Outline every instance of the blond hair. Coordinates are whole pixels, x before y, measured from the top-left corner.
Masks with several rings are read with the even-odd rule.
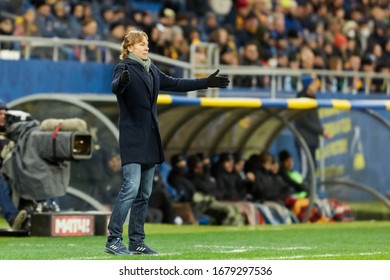
[[[122,48],[120,56],[119,56],[121,60],[123,60],[127,58],[129,53],[128,47],[132,46],[138,43],[140,43],[145,37],[148,41],[148,35],[143,31],[135,30],[131,30],[133,31],[129,31],[125,37],[122,43]]]

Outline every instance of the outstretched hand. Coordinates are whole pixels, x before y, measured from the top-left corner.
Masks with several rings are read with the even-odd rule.
[[[124,85],[128,85],[130,81],[130,75],[128,69],[128,65],[125,64],[125,66],[124,70],[121,75],[120,80],[121,84]]]
[[[230,81],[229,81],[227,77],[221,76],[217,76],[219,72],[219,68],[217,71],[207,77],[207,85],[208,87],[221,88],[226,88],[229,84]]]

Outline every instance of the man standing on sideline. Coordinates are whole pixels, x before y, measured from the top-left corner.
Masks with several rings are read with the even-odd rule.
[[[298,131],[302,136],[306,142],[313,160],[316,168],[316,160],[315,153],[319,145],[319,136],[322,136],[330,140],[330,135],[323,127],[320,121],[319,115],[317,109],[310,109],[300,118],[295,121],[295,126]],[[308,74],[305,74],[301,76],[302,90],[297,94],[297,98],[307,98],[316,99],[316,94],[319,87],[319,83],[316,77]],[[302,168],[302,173],[305,174],[307,170],[305,172],[304,164]],[[303,158],[301,155],[301,159]]]
[[[119,140],[123,177],[122,185],[113,207],[108,228],[109,234],[104,251],[111,254],[118,255],[141,254],[159,254],[144,243],[145,236],[144,225],[148,208],[148,202],[152,189],[155,165],[164,162],[164,157],[157,117],[157,97],[160,90],[183,92],[202,89],[210,87],[224,88],[228,86],[229,80],[225,77],[217,76],[219,70],[206,78],[198,79],[182,79],[170,77],[159,70],[151,61],[148,56],[149,48],[148,35],[142,31],[130,31],[124,38],[119,62],[114,69],[112,85],[112,90],[116,97],[120,109],[119,128]],[[122,243],[123,225],[131,207],[128,230],[129,244],[128,248]]]

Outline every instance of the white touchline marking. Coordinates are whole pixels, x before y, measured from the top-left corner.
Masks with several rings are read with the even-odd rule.
[[[364,252],[366,253],[362,253],[342,254],[324,254],[308,255],[304,255],[286,256],[282,256],[272,257],[262,258],[260,259],[267,260],[274,260],[293,259],[311,258],[328,257],[339,257],[350,256],[354,256],[358,255],[363,256],[375,255],[382,254],[382,252]]]
[[[224,253],[240,253],[249,251],[250,250],[240,249],[232,249],[234,250],[219,251],[215,251],[213,252]]]
[[[235,249],[252,250],[259,249],[278,250],[284,251],[293,250],[313,250],[314,248],[315,247],[301,246],[283,247],[279,247],[259,246],[228,246],[208,245],[204,245],[200,244],[198,245],[193,246],[196,247],[205,248],[224,249]]]

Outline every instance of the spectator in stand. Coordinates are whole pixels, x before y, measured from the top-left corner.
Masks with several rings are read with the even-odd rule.
[[[36,14],[35,8],[29,7],[22,16],[19,16],[15,18],[15,26],[14,35],[17,36],[34,36],[38,37],[41,36],[40,31],[38,27],[35,22]]]
[[[314,57],[315,59],[314,52],[308,47],[303,47],[300,51],[299,55],[300,61],[300,65],[302,69],[309,70],[313,70],[314,68]]]
[[[383,53],[379,60],[380,61],[384,64],[389,68],[390,68],[390,37],[389,34],[385,41],[385,44],[383,49]]]
[[[358,55],[351,55],[348,60],[346,64],[346,66],[344,70],[351,71],[355,74],[352,78],[348,78],[348,83],[345,89],[349,92],[355,94],[360,91],[361,91],[363,87],[363,83],[360,77],[358,76],[358,72],[360,72],[361,66],[361,57]]]
[[[114,12],[114,7],[110,5],[104,5],[101,9],[100,13],[100,17],[98,19],[98,27],[100,36],[106,36],[110,31],[112,24],[115,23]]]
[[[55,18],[54,21],[54,30],[55,36],[62,38],[72,38],[74,35],[72,29],[70,16],[67,9],[66,3],[63,1],[58,1],[54,6],[53,10],[53,14]]]
[[[71,38],[75,36],[72,29],[71,18],[68,12],[66,4],[64,1],[59,1],[54,4],[53,10],[54,20],[53,26],[54,24],[54,32],[55,36],[62,38]],[[60,46],[61,54],[64,57],[68,60],[74,60],[74,51],[72,47],[68,46]]]
[[[109,33],[107,33],[104,39],[105,40],[109,42],[118,43],[118,44],[122,42],[124,37],[126,34],[126,28],[123,22],[115,22],[111,24]],[[110,61],[116,64],[120,61],[120,52],[115,50],[110,50],[111,57]]]
[[[24,4],[25,1],[20,1],[22,0],[16,1],[4,0],[0,0],[0,11],[3,12],[11,14],[20,14],[23,12]]]
[[[249,41],[251,42],[247,42],[243,48],[242,55],[240,58],[240,65],[247,66],[261,66],[259,57],[258,46],[254,41]],[[234,82],[234,87],[246,87],[244,88],[265,87],[265,78],[261,76],[255,75],[251,76],[245,75],[240,75],[235,77]]]
[[[290,31],[291,30],[297,30],[301,35],[303,32],[303,28],[301,23],[299,19],[298,20],[299,12],[298,7],[295,1],[285,1],[281,3],[282,12],[284,13],[285,17],[284,22],[285,20],[285,28],[286,32]]]
[[[285,28],[285,18],[284,14],[280,13],[274,15],[272,25],[272,29],[276,34],[276,38],[279,39],[283,38],[287,38],[287,31]]]
[[[320,50],[316,49],[315,48],[313,52],[314,56],[314,61],[313,63],[314,69],[320,70],[324,70],[326,69],[326,65],[325,60],[323,54]]]
[[[287,33],[287,50],[289,55],[291,54],[295,54],[299,52],[299,49],[303,42],[303,37],[298,31],[294,29],[290,29]]]
[[[160,10],[159,15],[159,22],[166,27],[171,27],[176,24],[175,23],[176,14],[175,11],[169,8],[164,8]]]
[[[170,36],[166,42],[164,49],[164,56],[174,59],[179,60],[185,61],[189,61],[189,47],[188,43],[185,39],[181,27],[175,25],[170,28]],[[167,73],[175,77],[183,77],[183,69],[179,67],[170,67],[166,69]]]
[[[343,91],[343,77],[333,76],[329,77],[326,81],[326,85],[325,87],[326,91],[334,93]],[[335,55],[330,57],[327,61],[327,66],[326,68],[332,71],[337,71],[341,73],[343,69],[343,65],[341,57]]]
[[[348,38],[348,48],[350,55],[351,53],[362,54],[363,50],[362,51],[361,41],[359,38],[358,29],[358,25],[355,21],[349,20],[344,25],[342,29],[342,33]]]
[[[386,61],[386,60],[383,56],[383,50],[380,44],[376,43],[371,45],[371,48],[366,50],[365,54],[372,54],[374,57],[375,61],[379,62],[382,61]]]
[[[195,14],[196,15],[201,18],[204,17],[205,13],[210,10],[209,4],[208,2],[210,1],[198,0],[192,0],[190,1],[186,1],[186,7],[187,11],[193,11]],[[217,1],[221,2],[218,0],[217,0]]]
[[[150,52],[162,55],[164,54],[164,47],[166,42],[166,38],[164,35],[165,28],[162,24],[158,23],[150,27],[147,32],[148,36],[149,36],[151,45],[150,46]]]
[[[142,17],[143,15],[142,21],[142,25],[143,29],[147,30],[148,29],[154,24],[154,21],[152,13],[149,11],[143,11]],[[124,20],[124,18],[121,18],[121,20]]]
[[[302,26],[305,31],[310,33],[314,33],[316,29],[316,26],[320,20],[319,16],[315,11],[313,3],[310,1],[305,1],[303,5],[301,6],[302,12]]]
[[[210,12],[207,12],[202,22],[201,23],[201,41],[207,42],[212,32],[216,30],[219,26],[219,22],[218,21],[217,16],[214,12],[208,11]]]
[[[17,36],[31,36],[40,37],[41,35],[40,31],[38,27],[35,22],[36,14],[35,8],[29,7],[22,16],[19,16],[15,18],[15,24],[14,35]],[[22,53],[25,54],[25,43],[23,42],[19,42],[21,43],[16,43],[16,49],[21,50]],[[40,58],[40,52],[33,49],[31,53],[31,57],[36,58]]]
[[[380,93],[386,93],[389,81],[385,78],[375,78],[377,79],[373,79],[373,92]],[[382,63],[379,63],[376,67],[376,72],[382,74],[389,76],[390,72],[390,66],[387,65]]]
[[[95,16],[93,12],[92,5],[92,3],[88,1],[84,1],[83,3],[84,7],[84,17],[85,19],[90,18],[95,18]]]
[[[361,62],[361,70],[359,71],[370,74],[374,74],[376,65],[375,58],[373,54],[366,54],[363,58]],[[365,92],[367,87],[368,92],[374,92],[375,90],[375,86],[372,82],[372,78],[370,77],[366,77],[368,78],[361,79],[362,83],[362,88],[361,86],[360,92]]]
[[[244,29],[245,20],[249,14],[251,10],[251,6],[249,0],[236,0],[235,4],[236,14],[236,15],[233,26],[234,26],[235,30],[239,31],[240,30]]]
[[[130,13],[130,21],[138,28],[142,28],[143,24],[143,11],[140,9],[132,9]]]
[[[221,64],[232,65],[238,65],[238,52],[237,47],[234,41],[226,28],[219,27],[221,28],[216,29],[211,35],[209,39],[210,42],[215,43],[218,45],[220,52],[220,62]]]
[[[51,12],[50,5],[45,1],[47,0],[38,0],[33,2],[35,2],[36,15],[35,22],[39,30],[42,37],[53,37],[57,34],[55,34],[54,25],[55,19],[52,13]]]
[[[367,40],[368,44],[368,48],[372,47],[369,45],[377,43],[384,49],[385,48],[387,32],[386,34],[386,23],[385,23],[381,21],[377,21],[374,23],[374,27],[373,31]]]
[[[285,90],[287,92],[296,91],[298,86],[298,80],[297,76],[285,76],[283,80],[283,90]],[[296,54],[292,53],[291,52],[288,56],[288,68],[294,71],[299,69],[299,62],[297,57]],[[282,66],[284,65],[282,62]]]
[[[0,16],[0,35],[7,36],[12,36],[12,35],[14,31],[14,25],[13,21],[9,18]],[[13,50],[14,48],[14,43],[12,42],[0,42],[0,50]]]
[[[75,48],[75,52],[76,58],[82,61],[103,61],[103,53],[101,48],[91,44],[85,47],[85,55],[84,57],[79,46]],[[92,41],[99,40],[101,39],[98,33],[97,24],[96,20],[92,18],[87,18],[83,21],[82,26],[82,31],[79,38],[88,41]]]
[[[70,20],[71,24],[71,28],[73,35],[74,38],[79,38],[82,32],[82,25],[85,18],[85,6],[83,2],[77,2],[72,4],[71,9],[71,15]]]
[[[260,25],[259,21],[256,15],[252,12],[247,15],[245,19],[244,18],[243,28],[236,31],[234,35],[237,48],[238,49],[239,49],[245,45],[248,41],[253,41],[257,38]]]
[[[263,25],[268,27],[270,14],[271,14],[272,5],[271,0],[253,0],[252,3],[253,6],[253,10],[257,17],[261,25]]]

